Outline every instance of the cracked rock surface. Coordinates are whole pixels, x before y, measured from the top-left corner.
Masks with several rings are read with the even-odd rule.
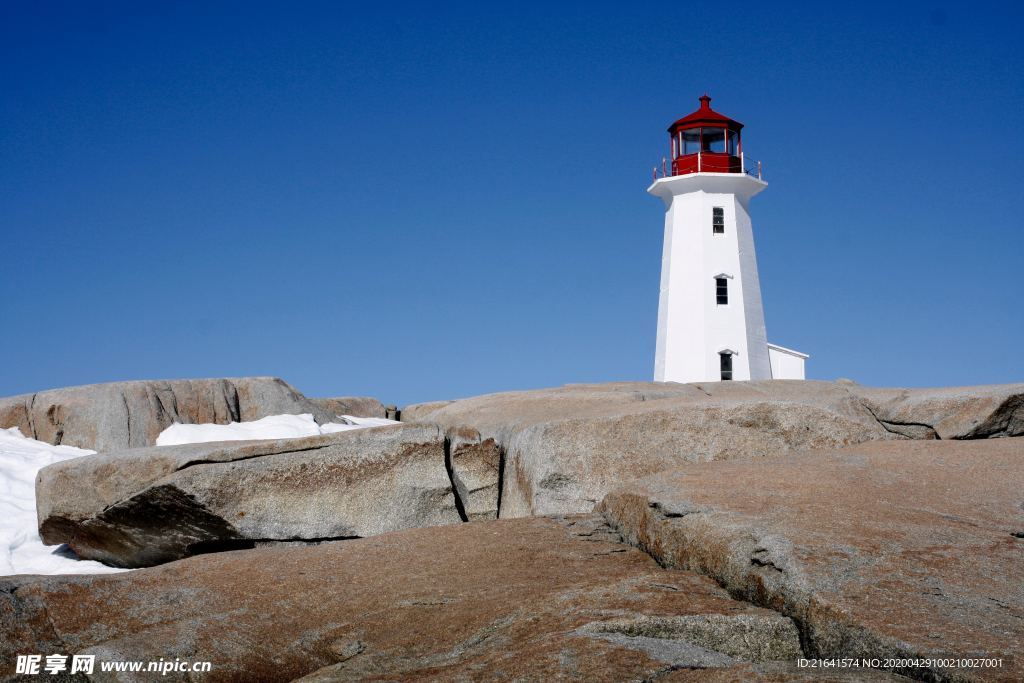
[[[922,438],[970,439],[1017,436],[1024,435],[1024,385],[996,385],[986,386],[920,389],[876,389],[864,387],[854,387],[850,390],[860,396],[879,419],[897,431],[902,427],[916,427],[920,430],[931,430],[931,435]]]
[[[189,424],[251,421],[272,415],[311,413],[318,423],[330,422],[339,414],[384,418],[384,407],[375,398],[349,397],[321,399],[308,398],[281,379],[270,377],[244,378],[117,382],[56,389],[0,399],[0,428],[18,427],[25,436],[53,444],[63,444],[100,451],[109,451],[154,445],[160,432],[175,422]]]
[[[690,572],[664,570],[645,553],[623,544],[599,515],[503,520],[396,532],[370,538],[306,547],[277,547],[204,555],[126,574],[91,576],[17,577],[0,579],[0,661],[10,661],[16,653],[38,651],[95,654],[104,659],[201,659],[215,662],[205,681],[374,680],[581,680],[596,681],[685,680],[673,676],[696,672],[733,680],[813,681],[829,679],[793,669],[793,656],[801,650],[793,622],[775,612],[736,601],[710,579]]]
[[[782,455],[801,451],[834,448],[871,441],[907,439],[974,439],[1024,434],[1024,384],[940,389],[869,389],[850,382],[774,381],[696,383],[620,383],[568,386],[552,389],[493,394],[455,401],[421,404],[402,409],[403,421],[439,424],[446,428],[465,425],[476,429],[484,439],[492,438],[502,450],[504,459],[500,516],[505,517],[586,512],[620,483],[689,463]]]
[[[449,430],[446,436],[446,464],[459,501],[462,507],[461,513],[465,521],[478,521],[497,518],[501,483],[501,451],[493,438],[483,439],[475,429],[463,427]]]
[[[368,536],[406,528],[460,523],[453,485],[445,466],[445,438],[437,427],[426,425],[394,425],[298,439],[211,443],[138,449],[86,456],[42,468],[36,482],[40,534],[46,544],[67,543],[82,557],[124,567],[148,566],[200,553],[278,542],[311,542]]]
[[[1020,656],[1024,635],[1024,545],[1014,532],[1024,527],[1024,438],[973,441],[886,441],[782,458],[694,464],[628,484],[609,494],[598,508],[627,541],[646,550],[664,566],[699,572],[713,578],[733,595],[793,618],[799,627],[805,652],[811,657],[1003,657],[1003,669],[921,668],[901,672],[921,680],[1022,680],[1024,669]]]

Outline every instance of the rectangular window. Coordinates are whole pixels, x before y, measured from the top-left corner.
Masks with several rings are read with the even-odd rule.
[[[682,154],[686,155],[698,153],[700,150],[700,129],[689,129],[681,132],[683,149]]]
[[[716,299],[718,305],[728,305],[728,280],[724,277],[720,277],[715,279],[716,285]]]
[[[720,366],[721,380],[733,380],[732,361],[732,354],[728,353],[720,353]]]
[[[713,207],[713,234],[724,234],[724,209],[721,207]]]

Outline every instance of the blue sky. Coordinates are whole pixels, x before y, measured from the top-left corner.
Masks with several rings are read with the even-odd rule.
[[[0,287],[0,396],[94,381],[277,374],[311,395],[370,394],[395,404],[579,382],[649,379],[652,375],[663,220],[662,202],[645,194],[651,167],[667,152],[666,125],[697,107],[697,96],[708,90],[716,109],[745,123],[744,148],[763,161],[769,188],[751,204],[770,341],[809,352],[808,377],[889,386],[934,386],[1024,381],[1024,235],[1024,47],[1021,5],[864,3],[789,5],[597,4],[371,3],[8,3],[0,8]]]

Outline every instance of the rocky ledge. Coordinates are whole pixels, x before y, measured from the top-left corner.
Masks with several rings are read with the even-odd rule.
[[[199,553],[279,542],[311,542],[370,535],[401,529],[488,519],[591,512],[603,496],[625,482],[690,463],[756,457],[776,457],[795,452],[876,441],[963,439],[1017,434],[1024,430],[1024,385],[948,390],[882,390],[820,382],[736,383],[709,385],[611,384],[493,395],[405,411],[403,425],[291,440],[142,448],[104,453],[54,464],[39,472],[36,489],[40,534],[46,544],[67,543],[83,557],[125,567],[149,566]]]
[[[907,659],[954,662],[961,658],[1000,658],[1003,666],[989,670],[933,665],[897,670],[921,680],[1024,680],[1024,661],[1019,661],[1024,630],[1024,438],[981,441],[869,443],[832,452],[803,454],[782,459],[696,464],[625,485],[604,499],[598,508],[627,541],[649,552],[662,566],[693,571],[712,578],[736,597],[792,617],[799,628],[805,652],[812,657]]]
[[[713,581],[692,572],[664,570],[645,553],[623,544],[599,515],[511,520],[407,531],[313,547],[268,548],[206,555],[128,574],[85,577],[17,577],[0,581],[0,661],[11,661],[16,653],[43,651],[94,654],[101,660],[188,659],[214,662],[206,681],[497,680],[543,681],[561,679],[601,681],[692,680],[695,672],[715,675],[717,680],[819,681],[830,677],[798,671],[794,664],[802,649],[794,621],[773,611],[737,601]],[[889,680],[883,673],[862,680]]]
[[[613,486],[687,463],[754,457],[773,457],[807,450],[835,448],[871,441],[913,439],[977,439],[1024,434],[1024,384],[938,389],[872,389],[849,382],[758,381],[697,384],[643,383],[572,385],[555,389],[503,393],[407,407],[402,412],[403,421],[431,423],[445,427],[468,426],[500,445],[504,459],[500,516],[587,513]]]

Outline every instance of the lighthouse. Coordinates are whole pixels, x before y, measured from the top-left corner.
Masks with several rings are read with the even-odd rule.
[[[688,382],[770,379],[803,379],[806,354],[768,343],[750,212],[750,200],[766,188],[759,162],[752,161],[742,152],[742,124],[711,109],[711,97],[702,95],[699,109],[669,126],[671,163],[662,162],[661,177],[657,173],[647,192],[661,198],[666,206],[654,377],[655,381]]]

